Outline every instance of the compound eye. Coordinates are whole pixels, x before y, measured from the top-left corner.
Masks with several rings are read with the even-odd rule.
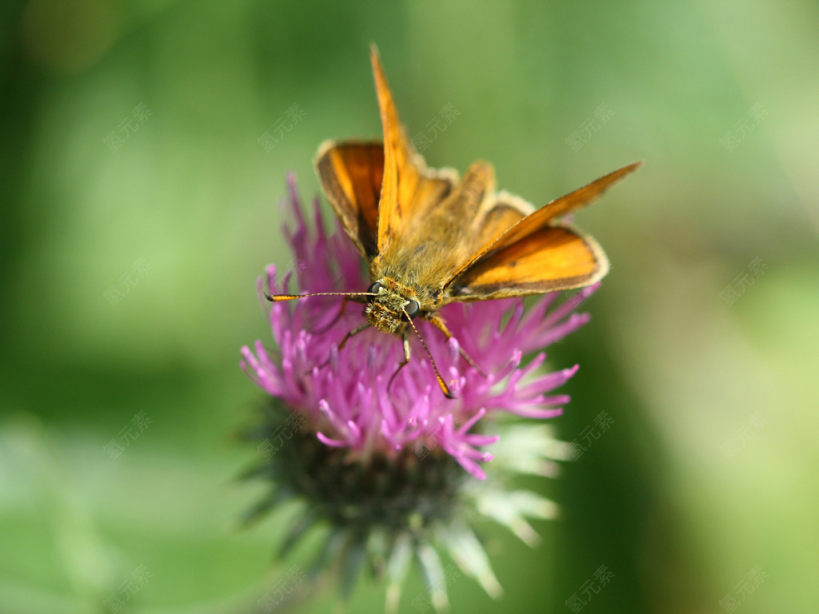
[[[367,293],[379,294],[381,289],[385,287],[379,282],[375,282],[368,288]]]
[[[410,299],[405,307],[405,311],[410,318],[414,318],[418,314],[420,307],[418,302],[414,300]]]

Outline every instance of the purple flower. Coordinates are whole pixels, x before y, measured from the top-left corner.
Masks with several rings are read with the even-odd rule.
[[[413,357],[388,388],[388,383],[403,357],[400,337],[370,329],[352,338],[342,351],[337,348],[345,334],[364,322],[361,305],[352,301],[340,318],[341,297],[316,297],[271,304],[269,318],[278,352],[271,352],[260,342],[242,348],[242,367],[263,390],[302,416],[324,446],[347,449],[366,457],[378,452],[390,458],[404,451],[444,450],[477,479],[486,477],[479,463],[493,459],[487,448],[498,440],[490,424],[477,429],[483,418],[499,412],[543,420],[559,415],[570,397],[552,392],[576,373],[578,365],[544,374],[545,348],[587,323],[589,315],[575,313],[575,309],[599,287],[595,284],[558,303],[556,293],[543,296],[526,312],[522,298],[446,305],[440,312],[455,336],[449,341],[433,326],[419,318],[418,327],[441,371],[457,398],[448,400],[440,391],[431,366],[414,338]],[[318,198],[313,209],[314,232],[310,232],[293,177],[289,177],[289,201],[296,228],[283,230],[294,256],[297,290],[290,271],[280,278],[272,264],[258,284],[259,293],[342,291],[364,291],[369,285],[360,256],[340,226],[329,236],[322,222]],[[459,356],[459,342],[486,374],[479,373]]]

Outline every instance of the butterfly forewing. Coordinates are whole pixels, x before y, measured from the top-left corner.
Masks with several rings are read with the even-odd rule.
[[[387,82],[377,50],[373,45],[371,49],[371,60],[383,132],[384,170],[378,220],[378,251],[384,253],[391,243],[399,240],[399,236],[417,210],[420,199],[416,197],[416,192],[423,181],[423,161],[415,151],[408,139],[399,118],[392,94]]]

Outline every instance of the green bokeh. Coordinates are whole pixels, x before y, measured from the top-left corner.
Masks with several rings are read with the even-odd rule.
[[[601,564],[616,575],[583,612],[727,613],[726,601],[757,568],[766,578],[735,610],[744,614],[815,612],[819,547],[815,373],[819,358],[819,208],[819,114],[819,11],[812,1],[591,2],[385,3],[123,0],[7,2],[0,13],[2,240],[2,378],[0,428],[0,613],[90,613],[137,568],[149,570],[150,582],[120,611],[146,613],[243,613],[278,573],[270,559],[288,510],[250,530],[238,530],[237,517],[260,492],[233,479],[254,455],[228,437],[248,418],[260,395],[238,369],[238,346],[268,335],[253,285],[266,262],[288,263],[279,233],[286,172],[295,171],[304,195],[317,193],[311,158],[323,139],[380,135],[367,55],[370,41],[378,43],[404,120],[414,136],[448,103],[460,116],[424,152],[431,165],[464,168],[475,158],[494,161],[500,185],[538,204],[637,158],[647,165],[577,220],[607,248],[613,271],[591,302],[592,324],[551,350],[554,366],[582,365],[567,389],[574,401],[554,426],[563,439],[577,439],[602,410],[615,422],[557,481],[534,485],[562,504],[561,520],[537,524],[544,542],[532,550],[499,531],[489,533],[491,555],[505,594],[495,602],[464,577],[452,586],[453,611],[560,612]],[[258,141],[295,103],[307,116],[269,152]],[[117,461],[106,452],[106,444],[140,414],[150,425]],[[353,596],[350,612],[380,612],[382,589],[362,580]],[[107,139],[135,114],[135,106],[150,113],[114,152]],[[297,611],[329,612],[336,595],[324,591]],[[423,591],[416,576],[406,595]],[[760,270],[741,288],[741,275]],[[113,303],[111,289],[128,289]]]

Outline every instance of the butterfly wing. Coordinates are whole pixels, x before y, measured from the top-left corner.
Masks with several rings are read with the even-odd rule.
[[[411,219],[427,212],[447,195],[457,181],[457,174],[450,169],[431,170],[427,168],[422,157],[415,152],[405,135],[375,47],[372,48],[371,56],[385,141],[327,141],[320,147],[315,160],[315,167],[324,191],[348,235],[365,258],[371,260],[384,251],[387,246],[399,243],[396,239],[403,236]]]
[[[377,253],[378,205],[380,197],[384,163],[383,145],[380,141],[366,142],[347,141],[343,142],[328,141],[320,147],[315,160],[315,167],[324,192],[348,235],[364,257],[371,258]]]
[[[479,161],[472,164],[461,179],[445,197],[416,202],[417,209],[402,230],[400,240],[389,243],[373,262],[375,275],[390,277],[401,285],[414,287],[417,298],[423,309],[432,309],[433,293],[437,298],[444,284],[451,276],[453,271],[462,266],[475,252],[473,237],[477,229],[475,222],[480,217],[482,209],[494,199],[494,172],[490,164]]]
[[[398,115],[394,100],[381,64],[377,48],[373,45],[371,49],[371,60],[383,132],[384,168],[378,214],[377,248],[379,253],[385,252],[400,239],[411,221],[422,215],[446,196],[457,179],[456,174],[447,168],[436,171],[427,168],[423,159],[414,149],[407,137]]]
[[[589,205],[603,195],[607,189],[638,168],[642,163],[636,162],[612,172],[576,190],[554,200],[532,213],[512,227],[499,238],[497,242],[491,245],[489,249],[494,250],[508,246],[549,225],[557,218],[567,214],[583,206]],[[484,254],[479,254],[475,259],[479,258]]]
[[[473,234],[473,239],[470,246],[472,255],[483,252],[506,231],[525,217],[534,211],[534,207],[523,199],[507,192],[502,191],[494,195],[493,199],[487,201],[487,206],[477,213]]]
[[[608,262],[601,248],[591,237],[582,234],[569,226],[553,225],[539,230],[508,246],[496,251],[478,261],[456,278],[448,288],[448,302],[457,301],[484,300],[543,293],[580,287],[592,284],[602,278],[608,272]]]
[[[640,166],[639,162],[624,167],[564,196],[525,216],[485,244],[452,278],[445,287],[449,301],[480,300],[549,292],[587,286],[601,279],[608,272],[608,261],[597,242],[567,225],[555,223],[555,219],[596,200],[612,185]],[[516,213],[508,208],[495,214],[498,220],[511,219]],[[484,236],[491,237],[493,230],[487,229]]]

